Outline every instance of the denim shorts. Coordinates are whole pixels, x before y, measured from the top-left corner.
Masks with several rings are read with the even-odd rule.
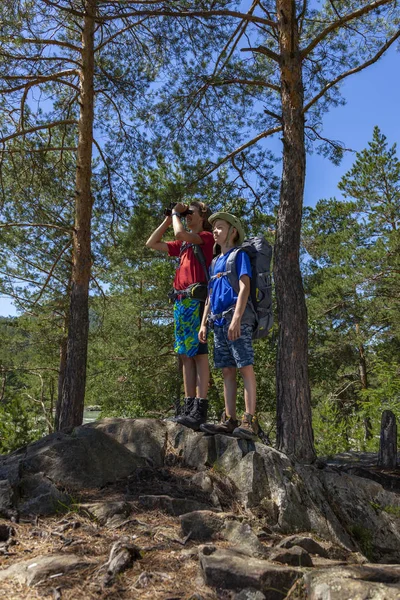
[[[252,325],[246,324],[241,324],[241,336],[237,339],[233,341],[228,340],[228,335],[229,323],[222,325],[214,325],[214,362],[215,368],[233,367],[240,368],[254,364],[254,352],[252,342],[252,335],[253,329]]]

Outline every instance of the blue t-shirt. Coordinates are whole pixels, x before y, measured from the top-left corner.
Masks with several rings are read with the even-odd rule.
[[[212,315],[220,314],[236,304],[238,296],[232,287],[226,275],[209,280],[209,287],[211,311]],[[237,253],[236,260],[236,267],[238,279],[245,274],[251,277],[251,266],[249,256],[242,251]],[[217,259],[215,263],[213,272],[210,271],[210,276],[226,271],[226,263],[232,249],[225,254],[221,254]],[[225,321],[224,319],[218,319],[214,322],[218,325],[222,325]]]

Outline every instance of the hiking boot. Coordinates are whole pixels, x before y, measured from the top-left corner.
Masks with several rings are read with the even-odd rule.
[[[195,397],[185,397],[183,400],[183,404],[180,408],[180,412],[175,414],[175,415],[171,420],[175,422],[180,423],[180,419],[181,419],[188,416],[193,408]]]
[[[174,415],[169,417],[167,417],[163,420],[167,421],[176,422],[177,418],[177,417],[181,415],[184,408],[184,405],[185,399],[183,400],[183,404],[180,398],[175,398],[174,401]]]
[[[184,397],[182,402],[181,398],[174,399],[174,406],[175,410],[173,416],[165,418],[165,421],[177,422],[178,417],[189,414],[191,408],[187,406],[194,401],[194,397]]]
[[[196,397],[193,402],[193,406],[190,412],[187,416],[182,416],[177,418],[178,423],[194,430],[195,431],[200,431],[200,426],[206,422],[207,418],[208,400],[203,398],[198,398]]]
[[[226,415],[224,410],[220,423],[215,424],[213,423],[205,423],[200,426],[200,430],[208,434],[214,435],[219,434],[230,435],[237,428],[239,424],[237,420],[232,419],[232,417]]]
[[[249,440],[253,440],[257,439],[259,430],[258,423],[256,417],[248,413],[244,413],[242,420],[240,424],[233,432],[233,436],[239,438]]]

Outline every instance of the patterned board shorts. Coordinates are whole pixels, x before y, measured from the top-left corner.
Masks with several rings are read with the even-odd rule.
[[[254,364],[254,352],[252,342],[252,337],[253,327],[249,324],[241,324],[241,335],[237,340],[233,341],[228,340],[228,335],[229,323],[219,326],[214,324],[214,362],[215,368],[233,367],[240,368]]]
[[[177,299],[174,304],[174,320],[175,342],[174,350],[179,354],[185,354],[190,357],[200,354],[208,354],[208,347],[206,343],[199,343],[198,334],[204,309],[204,302],[190,298],[184,298],[182,299]]]

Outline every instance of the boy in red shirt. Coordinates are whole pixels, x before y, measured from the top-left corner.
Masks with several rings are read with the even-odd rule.
[[[183,226],[181,213],[185,212],[188,206],[178,202],[172,210],[171,216],[166,216],[163,222],[152,234],[146,243],[147,247],[167,253],[180,259],[179,266],[174,277],[174,304],[175,350],[182,358],[185,395],[183,407],[178,407],[176,421],[195,430],[199,430],[201,424],[207,420],[209,374],[208,351],[207,343],[200,343],[198,337],[207,291],[205,286],[203,301],[192,296],[194,284],[207,284],[208,270],[212,260],[214,241],[208,217],[211,212],[203,202],[194,201],[190,205],[186,220],[187,230]],[[176,241],[163,242],[162,237],[172,223]],[[196,245],[201,247],[204,258],[204,265],[195,254],[194,249]]]

